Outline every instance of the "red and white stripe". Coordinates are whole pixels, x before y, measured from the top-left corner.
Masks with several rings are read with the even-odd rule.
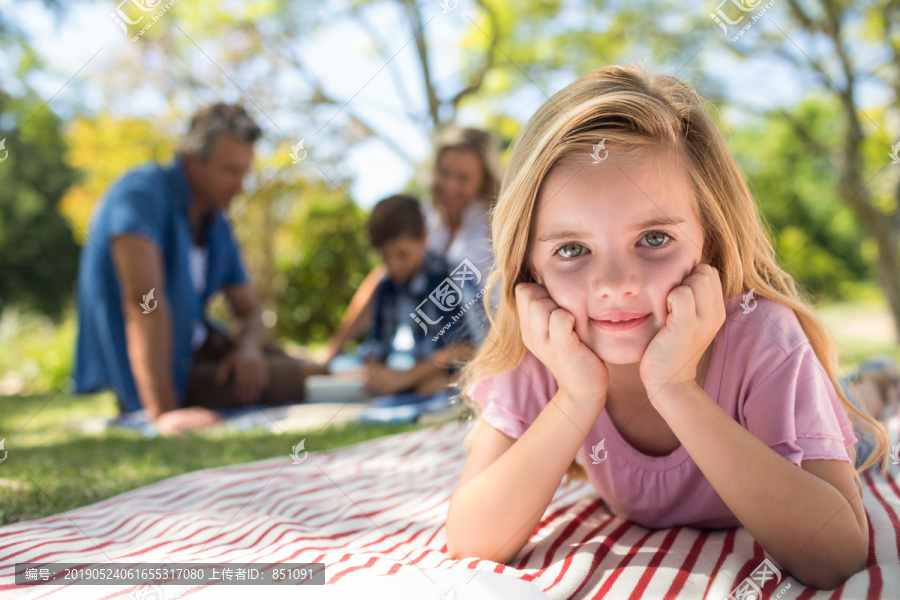
[[[449,499],[465,462],[464,426],[454,423],[420,431],[388,437],[328,452],[311,452],[303,463],[295,466],[287,455],[254,463],[199,471],[163,481],[69,513],[0,528],[0,597],[64,598],[89,588],[103,598],[127,598],[131,587],[14,586],[14,562],[42,563],[177,562],[226,561],[236,563],[324,562],[327,584],[421,569],[482,570],[528,580],[551,598],[727,598],[732,589],[755,569],[766,555],[745,529],[706,531],[690,528],[651,530],[611,516],[587,482],[559,489],[529,541],[508,566],[478,559],[453,560],[447,556],[444,529]],[[762,598],[771,598],[790,580],[792,589],[783,598],[876,598],[900,590],[900,465],[891,465],[887,481],[872,468],[863,475],[865,507],[870,521],[869,565],[835,592],[808,589],[784,572],[781,584],[764,590]],[[900,410],[894,408],[886,421],[893,445],[900,441]],[[191,596],[213,586],[194,586],[184,595]]]

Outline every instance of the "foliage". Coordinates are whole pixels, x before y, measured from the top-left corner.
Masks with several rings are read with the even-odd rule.
[[[57,322],[35,312],[22,312],[17,307],[6,309],[0,319],[0,394],[29,394],[61,389],[68,382],[71,369],[77,324],[74,311],[70,308],[64,311],[61,319]]]
[[[67,164],[83,172],[82,179],[67,190],[60,203],[60,209],[75,226],[74,231],[79,244],[85,244],[91,213],[110,186],[130,169],[147,161],[167,162],[175,150],[175,139],[161,127],[158,121],[133,118],[115,118],[107,113],[93,117],[77,116],[69,125],[66,132],[68,150],[65,156]]]
[[[407,160],[417,173],[406,189],[425,191],[430,158],[397,132],[419,132],[424,141],[437,126],[453,121],[484,126],[499,136],[505,151],[535,108],[573,78],[608,63],[640,62],[650,71],[674,74],[690,82],[721,111],[734,108],[752,123],[740,123],[731,142],[771,231],[781,264],[819,298],[850,298],[859,282],[872,281],[877,252],[840,186],[841,146],[847,133],[837,100],[806,99],[769,114],[718,82],[719,59],[726,53],[749,74],[755,61],[772,60],[787,71],[815,74],[802,85],[829,84],[784,34],[806,22],[796,10],[771,13],[779,28],[758,24],[737,45],[722,40],[708,10],[688,10],[672,0],[598,1],[525,0],[514,4],[497,0],[472,0],[445,14],[437,4],[399,0],[347,0],[328,3],[251,0],[224,5],[211,2],[179,3],[140,38],[99,56],[88,78],[99,102],[89,115],[69,117],[63,144],[58,119],[27,90],[28,77],[53,69],[0,14],[0,29],[17,35],[0,40],[0,48],[16,50],[10,63],[25,91],[18,99],[0,97],[0,118],[13,113],[19,127],[34,113],[37,117],[7,142],[11,158],[0,166],[0,299],[48,312],[58,311],[72,294],[76,256],[71,237],[84,244],[90,212],[111,183],[133,165],[148,160],[168,161],[186,121],[197,107],[211,101],[243,102],[264,129],[253,170],[231,216],[251,277],[279,337],[305,343],[322,341],[335,326],[354,291],[376,260],[364,240],[365,215],[344,196],[356,176],[347,157],[371,142]],[[885,215],[897,213],[892,177],[868,178],[884,165],[889,126],[869,128],[867,123],[889,123],[893,108],[866,105],[867,129],[859,158],[871,196]],[[881,44],[895,8],[883,14],[869,1],[843,16],[866,15],[871,47]],[[288,149],[305,135],[311,158],[302,165],[288,164]],[[894,85],[897,70],[886,63],[877,70],[860,67],[860,75],[873,74]],[[825,153],[810,152],[797,132],[798,123]],[[330,53],[355,57],[340,65]],[[73,225],[71,233],[55,208],[59,208]],[[835,68],[834,61],[816,60],[824,68]],[[63,11],[63,4],[50,1],[43,4]],[[827,57],[829,45],[816,49]]]
[[[770,225],[780,265],[817,297],[835,299],[850,298],[857,283],[873,278],[871,266],[874,251],[855,214],[838,194],[838,176],[829,157],[810,154],[791,126],[776,115],[768,115],[742,127],[735,136],[734,147],[738,158],[750,182],[752,192],[761,211]],[[799,104],[792,113],[808,130],[816,131],[825,146],[839,148],[841,132],[837,126],[838,111],[834,103],[817,99],[809,99]]]
[[[0,92],[0,124],[11,123],[13,128],[0,130],[0,140],[5,139],[5,149],[0,151],[0,158],[6,157],[0,165],[0,273],[0,308],[15,304],[47,314],[58,314],[72,295],[77,267],[77,248],[67,220],[56,210],[61,196],[75,179],[76,173],[65,161],[60,119],[35,96],[28,94],[22,98],[9,97]]]
[[[310,186],[302,191],[298,200],[280,228],[276,242],[276,293],[275,313],[277,317],[276,334],[302,343],[324,341],[336,328],[344,311],[357,287],[377,262],[376,255],[369,247],[365,233],[366,214],[339,192],[322,186]]]

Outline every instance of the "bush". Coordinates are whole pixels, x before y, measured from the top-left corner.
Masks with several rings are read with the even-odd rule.
[[[74,309],[70,306],[64,312],[60,321],[32,312],[21,312],[15,308],[7,308],[0,318],[0,395],[31,394],[55,391],[66,384],[70,376],[76,335],[77,321]]]
[[[378,262],[376,255],[369,247],[365,233],[365,224],[368,217],[361,209],[333,190],[324,190],[299,202],[279,229],[275,255],[276,320],[274,335],[305,344],[325,341],[337,327],[354,293],[365,277]]]

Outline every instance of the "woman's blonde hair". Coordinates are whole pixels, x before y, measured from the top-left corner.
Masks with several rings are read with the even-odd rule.
[[[462,371],[459,384],[464,402],[479,415],[482,408],[466,395],[472,385],[518,365],[527,352],[520,334],[514,289],[519,282],[533,282],[528,263],[527,248],[539,186],[550,171],[564,159],[591,154],[595,144],[605,137],[605,148],[633,156],[666,156],[678,160],[686,169],[704,233],[703,258],[719,271],[724,298],[732,298],[752,288],[756,295],[791,307],[852,422],[877,441],[875,451],[853,475],[861,489],[859,473],[883,457],[881,472],[886,474],[889,439],[883,425],[849,402],[839,382],[837,345],[823,321],[812,311],[809,297],[776,262],[774,249],[765,232],[765,224],[721,134],[694,89],[670,75],[649,76],[638,65],[606,66],[582,77],[554,95],[531,118],[515,143],[491,220],[496,262],[488,277],[488,286],[500,284],[499,305],[492,311],[486,294],[483,301],[491,323],[488,337]],[[566,482],[585,477],[583,468],[574,461],[567,472]],[[466,445],[471,445],[475,430],[466,439]],[[856,444],[849,453],[855,462]]]
[[[495,205],[499,189],[501,172],[499,143],[494,136],[487,132],[474,128],[463,128],[453,125],[448,125],[436,135],[433,170],[437,171],[442,154],[449,150],[467,151],[476,154],[480,159],[483,175],[483,181],[478,200],[487,203],[490,210]],[[438,192],[432,176],[431,191],[431,196],[434,207],[443,216],[443,208],[438,199]]]

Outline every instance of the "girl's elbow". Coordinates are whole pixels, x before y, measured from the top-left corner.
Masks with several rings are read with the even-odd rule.
[[[482,558],[470,551],[463,545],[462,545],[457,541],[452,541],[448,536],[447,547],[447,555],[453,560],[461,560],[465,558]]]
[[[516,553],[512,553],[500,551],[492,551],[488,548],[475,543],[470,545],[453,540],[448,536],[447,547],[447,553],[450,558],[454,560],[459,560],[467,558],[471,558],[505,564],[514,557]]]
[[[453,560],[457,560],[471,556],[466,539],[466,534],[461,528],[454,516],[453,507],[454,509],[453,498],[451,498],[450,506],[447,514],[445,532],[446,530],[446,543],[448,556]]]
[[[815,563],[807,572],[791,573],[806,586],[821,590],[833,590],[841,586],[854,575],[866,569],[867,565],[867,548],[862,552],[855,552],[847,559],[838,564]]]
[[[466,536],[464,532],[458,531],[456,528],[452,528],[448,520],[446,531],[447,531],[447,553],[450,558],[454,560],[460,560],[466,558],[485,558],[481,554]]]
[[[834,590],[844,584],[856,571],[849,573],[838,573],[834,571],[828,572],[821,572],[809,575],[796,575],[795,577],[802,583],[808,587],[824,591]]]
[[[447,539],[446,544],[448,556],[455,561],[467,558],[473,558],[492,561],[505,564],[514,557],[518,550],[509,548],[509,544],[498,550],[491,547],[490,540],[483,534],[475,531],[465,530],[453,521],[448,515],[446,530]]]
[[[477,534],[465,530],[451,518],[449,514],[446,526],[446,535],[447,539],[446,543],[448,556],[454,560],[460,560],[466,558],[477,558],[481,559],[486,558],[483,548],[479,548],[479,542]]]
[[[854,545],[854,550],[846,555],[846,559],[832,568],[829,573],[823,574],[824,584],[827,586],[821,589],[834,589],[842,585],[849,579],[856,574],[866,569],[868,560],[868,535],[860,539],[859,543]]]
[[[830,574],[824,576],[823,586],[822,589],[832,590],[842,585],[854,575],[866,569],[867,565],[866,555],[864,554],[862,558],[841,566],[842,568],[833,570]]]
[[[478,511],[465,502],[471,499],[464,497],[460,497],[458,488],[451,497],[446,516],[446,551],[450,558],[456,560],[467,558],[473,558],[492,561],[497,563],[506,564],[516,556],[527,540],[518,542],[514,539],[501,539],[502,535],[492,534],[493,528],[478,517],[472,515]]]

